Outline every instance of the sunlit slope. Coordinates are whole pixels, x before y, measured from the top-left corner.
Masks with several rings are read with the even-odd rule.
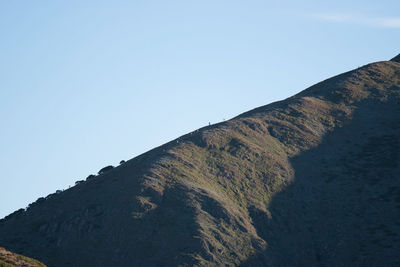
[[[44,264],[37,261],[33,259],[20,255],[16,254],[5,249],[0,247],[0,267],[46,267]]]
[[[319,83],[288,99],[251,110],[231,120],[195,131],[128,161],[117,167],[65,191],[34,203],[27,211],[16,212],[0,222],[0,245],[41,260],[51,266],[190,266],[194,265],[311,266],[320,264],[328,266],[355,265],[389,266],[399,264],[400,227],[400,64],[394,60],[370,64]]]

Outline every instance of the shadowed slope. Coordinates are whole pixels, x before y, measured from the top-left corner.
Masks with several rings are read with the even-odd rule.
[[[104,266],[115,264],[121,266],[234,265],[326,265],[376,263],[395,264],[398,258],[394,250],[399,244],[399,179],[399,143],[400,63],[390,61],[371,64],[324,81],[288,99],[249,111],[229,121],[197,130],[133,159],[110,171],[61,193],[37,202],[26,211],[19,211],[0,221],[0,244],[19,252],[42,260],[51,266]]]
[[[400,62],[400,54],[395,57],[391,59],[391,61],[398,62]]]

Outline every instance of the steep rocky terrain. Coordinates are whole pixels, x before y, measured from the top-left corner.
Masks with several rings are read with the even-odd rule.
[[[400,59],[398,55],[394,60],[373,63],[321,82],[288,99],[251,110],[231,120],[197,130],[161,146],[62,192],[38,200],[26,210],[19,210],[0,221],[0,245],[22,254],[36,258],[51,266],[190,266],[194,265],[243,266],[391,266],[400,265],[398,249],[400,245]]]
[[[0,267],[46,267],[44,264],[37,261],[33,259],[20,255],[14,253],[6,250],[6,249],[0,247]]]

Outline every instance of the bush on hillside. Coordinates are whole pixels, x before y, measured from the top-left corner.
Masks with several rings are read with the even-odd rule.
[[[107,166],[101,169],[98,173],[99,175],[109,171],[113,169],[115,167],[111,165],[110,165],[108,166]]]
[[[86,181],[90,180],[96,177],[95,175],[91,174],[86,178]]]

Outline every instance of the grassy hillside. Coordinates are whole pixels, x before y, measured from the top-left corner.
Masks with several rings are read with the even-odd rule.
[[[79,184],[71,189],[49,196],[34,203],[26,211],[20,210],[0,221],[0,244],[25,255],[33,256],[52,266],[188,266],[198,265],[231,266],[277,266],[322,265],[333,266],[348,265],[361,266],[398,265],[400,261],[397,249],[400,244],[400,65],[396,60],[370,64],[319,83],[288,99],[251,110],[231,120],[197,130],[130,160],[113,169]]]
[[[47,266],[40,262],[30,258],[17,254],[11,252],[6,250],[6,249],[0,247],[0,267],[45,267]]]

